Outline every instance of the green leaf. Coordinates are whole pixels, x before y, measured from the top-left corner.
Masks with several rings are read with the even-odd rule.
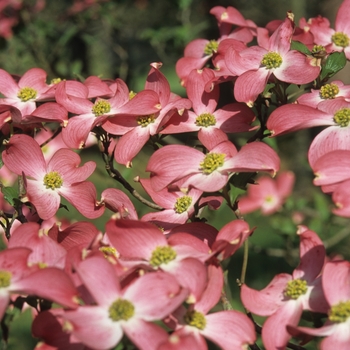
[[[291,44],[291,50],[295,50],[307,55],[312,55],[312,53],[308,48],[307,46],[302,43],[298,41],[292,41]]]
[[[17,188],[11,187],[2,187],[1,190],[4,196],[4,199],[12,206],[16,205],[15,204],[15,199],[17,199],[19,195],[18,192]]]
[[[230,199],[230,203],[232,204],[237,200],[239,196],[245,194],[246,192],[246,191],[237,187],[233,186],[231,186],[229,194]]]
[[[322,68],[321,74],[320,76],[321,80],[327,79],[331,77],[339,71],[345,67],[347,61],[344,52],[334,52],[329,55],[329,56],[326,61],[326,62]]]
[[[246,190],[248,182],[249,183],[255,183],[254,178],[255,177],[257,173],[255,172],[246,172],[244,173],[239,173],[235,174],[230,178],[229,182],[235,187],[242,190]]]

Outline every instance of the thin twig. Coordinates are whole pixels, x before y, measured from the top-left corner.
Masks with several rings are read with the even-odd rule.
[[[137,192],[131,185],[121,174],[118,170],[114,168],[113,163],[113,153],[110,157],[108,150],[110,144],[110,140],[106,134],[101,134],[100,137],[103,147],[102,157],[105,164],[105,168],[109,176],[117,181],[122,184],[125,189],[129,191],[132,195],[142,203],[153,209],[159,210],[163,210],[164,208],[146,199]]]
[[[46,145],[50,142],[61,133],[62,129],[63,128],[59,127],[52,136],[45,141],[40,145],[40,148],[44,147]]]
[[[223,306],[224,310],[233,310],[233,308],[231,304],[227,295],[228,294],[229,294],[228,276],[228,272],[227,269],[224,273],[224,284],[222,289],[221,298],[221,302]]]

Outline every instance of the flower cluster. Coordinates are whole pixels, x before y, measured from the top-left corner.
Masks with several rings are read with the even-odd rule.
[[[295,176],[292,171],[283,171],[274,179],[281,166],[279,155],[266,138],[316,126],[329,126],[317,135],[310,145],[308,160],[315,177],[314,184],[331,195],[336,205],[335,214],[350,218],[350,146],[348,132],[350,121],[350,87],[338,80],[327,82],[350,59],[349,38],[350,0],[344,0],[339,10],[334,30],[325,18],[302,19],[296,28],[293,12],[288,12],[284,20],[271,22],[264,29],[243,17],[235,8],[216,6],[210,12],[217,20],[221,36],[216,40],[196,39],[186,46],[184,56],[177,61],[176,71],[186,91],[186,98],[173,93],[158,61],[152,63],[142,91],[133,92],[122,79],[105,80],[93,75],[82,81],[56,78],[47,84],[47,74],[42,68],[31,68],[19,78],[0,68],[0,128],[3,147],[2,152],[0,215],[6,248],[0,252],[0,316],[4,321],[9,310],[27,305],[33,309],[32,334],[41,340],[35,349],[112,349],[129,341],[142,350],[189,349],[208,350],[206,339],[223,349],[257,348],[257,329],[267,350],[285,349],[292,337],[300,337],[305,343],[313,336],[328,336],[321,344],[321,349],[348,349],[350,342],[350,317],[349,262],[340,259],[327,262],[325,247],[318,235],[306,225],[299,226],[297,233],[300,239],[300,264],[291,274],[280,273],[260,292],[245,284],[245,265],[239,282],[241,302],[249,313],[234,310],[227,299],[224,272],[230,258],[244,245],[244,265],[247,261],[248,239],[255,232],[242,216],[261,207],[263,215],[282,210],[283,203],[292,192]],[[108,175],[142,203],[154,210],[140,216],[132,200],[121,189],[104,187],[100,194],[90,178],[97,168],[94,160],[82,161],[81,149],[97,145]],[[155,151],[144,163],[149,176],[136,174],[135,181],[142,186],[145,196],[139,194],[117,169],[132,168],[134,159],[146,156],[143,149],[150,144]],[[220,222],[220,229],[207,221],[203,213],[219,209],[224,201],[233,216],[228,223]],[[103,231],[98,230],[93,222],[64,220],[63,211],[71,206],[91,221],[107,215]],[[298,325],[304,311],[320,315],[321,327],[316,329]],[[221,88],[230,84],[233,101],[222,102]],[[291,104],[288,87],[298,85],[300,96]],[[251,313],[267,318],[261,328],[255,321]],[[235,188],[247,189],[247,196],[236,196]],[[75,1],[75,7],[89,6],[90,2]]]

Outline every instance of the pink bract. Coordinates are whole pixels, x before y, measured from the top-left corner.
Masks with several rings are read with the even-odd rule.
[[[305,327],[298,327],[288,326],[288,330],[292,335],[302,339],[308,339],[309,335],[325,337],[321,342],[320,347],[321,350],[334,350],[332,349],[346,350],[349,348],[350,340],[350,327],[349,316],[350,290],[349,286],[350,272],[350,263],[347,261],[332,261],[327,263],[324,268],[322,276],[322,283],[325,296],[330,306],[328,312],[329,318],[322,327],[314,329]]]
[[[201,259],[205,255],[189,242],[189,244],[168,242],[166,237],[159,228],[153,224],[147,222],[130,220],[110,220],[106,226],[106,231],[110,242],[116,249],[120,255],[120,260],[127,265],[134,266],[145,267],[150,270],[162,270],[174,276],[183,287],[190,291],[192,299],[197,300],[205,287],[207,279],[207,275],[206,268]],[[164,253],[165,259],[161,258]]]
[[[6,97],[0,99],[0,103],[10,105],[20,110],[23,116],[31,114],[36,108],[36,101],[42,101],[50,98],[54,98],[54,95],[50,93],[46,94],[50,87],[46,83],[46,77],[47,75],[45,71],[39,68],[31,68],[19,79],[18,84],[10,74],[0,68],[0,92]]]
[[[272,112],[267,122],[267,127],[271,132],[273,136],[281,135],[290,132],[317,126],[329,126],[315,137],[310,147],[308,157],[311,167],[314,168],[317,160],[322,156],[332,151],[341,150],[350,150],[349,131],[348,125],[349,121],[347,114],[350,110],[350,103],[342,98],[337,98],[325,101],[319,104],[317,109],[309,106],[296,104],[290,104],[282,106]]]
[[[161,132],[163,134],[168,134],[198,131],[198,138],[206,148],[211,149],[215,147],[218,143],[228,140],[228,134],[233,133],[249,131],[257,128],[250,125],[255,120],[255,116],[251,109],[242,104],[236,103],[228,104],[217,110],[217,106],[219,99],[219,85],[213,86],[210,91],[207,91],[207,84],[209,84],[215,79],[215,75],[214,71],[206,68],[202,70],[194,70],[189,74],[186,87],[188,97],[192,104],[193,111],[185,111],[181,116],[177,115],[173,116],[165,127]]]
[[[175,329],[174,335],[182,336],[190,335],[194,338],[199,349],[206,349],[206,344],[204,338],[207,338],[225,350],[246,348],[248,344],[254,344],[256,337],[253,324],[245,314],[232,310],[209,313],[209,311],[218,303],[223,285],[223,273],[220,267],[210,265],[208,269],[209,273],[209,278],[207,286],[200,299],[194,304],[189,306],[187,310],[182,306],[172,314],[172,319],[175,318],[175,323],[169,322],[169,326]]]
[[[269,215],[279,210],[282,206],[286,198],[291,194],[295,179],[293,172],[282,172],[275,179],[265,176],[259,178],[256,184],[249,184],[247,194],[239,198],[238,207],[242,215],[255,211],[260,208],[263,215]]]
[[[117,163],[126,165],[127,167],[131,166],[132,159],[139,153],[151,136],[158,134],[162,127],[170,118],[174,113],[183,113],[184,110],[190,108],[191,104],[189,100],[171,93],[169,83],[164,75],[160,71],[161,63],[152,63],[150,72],[147,77],[144,92],[158,96],[159,104],[151,106],[156,109],[150,112],[145,110],[141,113],[134,112],[123,116],[118,116],[109,120],[108,130],[104,125],[105,129],[113,134],[112,123],[117,130],[120,126],[123,133],[115,133],[123,136],[118,141],[114,152],[114,156]]]
[[[330,24],[328,19],[321,17],[313,18],[309,20],[310,24],[310,32],[314,35],[315,41],[318,45],[323,45],[327,50],[327,52],[343,51],[348,59],[350,59],[350,47],[349,43],[350,33],[350,28],[349,24],[350,18],[350,10],[349,12],[350,0],[344,0],[341,4],[338,10],[335,22],[335,29],[330,28]]]
[[[146,274],[136,279],[122,290],[113,267],[107,260],[101,257],[91,257],[80,263],[77,269],[80,277],[94,299],[94,305],[84,305],[73,311],[67,311],[62,317],[70,323],[71,333],[83,343],[92,348],[109,349],[117,345],[121,339],[124,332],[138,348],[143,350],[156,349],[158,345],[167,339],[167,331],[151,322],[164,318],[183,302],[187,294],[186,290],[182,289],[172,276],[160,271]],[[113,309],[120,310],[114,313]]]
[[[291,13],[288,13],[286,19],[277,29],[268,41],[268,47],[253,46],[239,52],[234,49],[228,49],[226,56],[226,64],[233,74],[238,76],[234,88],[234,96],[238,102],[244,102],[251,107],[254,103],[260,93],[262,93],[269,79],[274,77],[281,81],[296,84],[305,84],[311,82],[319,75],[320,67],[316,66],[315,60],[307,57],[303,54],[294,50],[290,50],[290,44],[293,33],[294,25]]]
[[[316,233],[304,226],[300,226],[298,232],[300,239],[300,263],[291,276],[285,273],[276,275],[266,288],[260,291],[249,288],[245,283],[241,288],[241,296],[242,302],[247,309],[256,314],[262,316],[269,316],[263,325],[262,334],[262,339],[267,350],[274,350],[285,347],[291,336],[286,329],[287,325],[297,326],[303,310],[311,310],[317,312],[326,312],[328,308],[328,304],[324,297],[321,285],[321,281],[319,274],[323,267],[325,256],[325,249],[322,242],[319,238]],[[294,294],[293,290],[298,291]]]
[[[279,159],[276,153],[268,146],[262,142],[253,142],[243,146],[239,152],[230,141],[224,141],[212,149],[206,155],[195,149],[187,146],[177,145],[172,145],[166,146],[156,151],[151,157],[146,168],[151,174],[151,184],[154,190],[158,191],[178,180],[185,179],[181,187],[186,188],[192,186],[202,191],[206,191],[214,192],[219,190],[228,182],[229,173],[257,171],[266,171],[275,174],[279,167]]]

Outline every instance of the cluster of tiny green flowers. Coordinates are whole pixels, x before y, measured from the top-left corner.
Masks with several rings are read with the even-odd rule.
[[[212,54],[217,52],[219,44],[218,43],[216,40],[212,40],[205,46],[204,50],[204,54],[207,55],[212,55]]]
[[[337,304],[332,306],[329,315],[329,320],[336,323],[341,323],[347,321],[347,320],[350,316],[350,300],[344,302],[340,302]]]
[[[5,288],[9,286],[10,286],[12,274],[8,271],[0,271],[0,288]]]
[[[188,209],[192,202],[192,197],[188,196],[182,196],[184,197],[177,198],[176,202],[174,206],[174,209],[176,213],[181,214],[186,211]]]
[[[350,121],[350,108],[342,108],[342,109],[335,113],[333,119],[335,123],[342,127],[346,127],[349,125]]]
[[[332,99],[336,97],[336,96],[339,92],[339,88],[336,84],[332,83],[328,84],[327,84],[321,87],[320,92],[320,97],[323,99]]]
[[[131,318],[134,314],[134,306],[130,301],[123,299],[120,298],[115,301],[112,304],[109,309],[109,316],[114,322],[123,320],[126,321]]]
[[[192,310],[187,312],[184,318],[185,323],[191,326],[198,328],[198,329],[202,330],[205,328],[206,324],[206,320],[204,314],[195,310]]]
[[[349,46],[349,37],[345,34],[341,32],[337,32],[333,34],[331,39],[333,43],[337,46],[345,48],[345,47]]]
[[[284,291],[284,295],[291,298],[292,299],[297,299],[302,295],[304,295],[307,291],[307,281],[300,279],[296,279],[294,280],[288,281],[287,286]]]
[[[202,172],[206,174],[210,174],[214,171],[220,167],[224,165],[225,158],[225,154],[217,153],[208,153],[202,162],[200,162],[200,168]]]
[[[138,125],[140,125],[142,127],[147,127],[149,124],[154,123],[155,119],[155,115],[154,114],[150,114],[152,115],[142,116],[138,117],[137,120]]]
[[[23,102],[27,102],[28,100],[35,99],[37,95],[37,91],[34,89],[30,87],[25,87],[20,89],[17,95],[21,100]]]
[[[151,259],[149,260],[150,264],[154,267],[158,267],[163,264],[166,264],[175,259],[177,255],[173,248],[169,246],[158,246],[152,253]]]
[[[97,116],[105,115],[106,113],[110,112],[111,108],[111,106],[109,102],[105,100],[100,100],[96,101],[92,108],[92,112]]]
[[[45,175],[44,178],[43,182],[47,189],[51,189],[53,190],[61,187],[63,183],[63,180],[61,176],[57,171],[52,171],[54,172],[50,172]]]
[[[266,69],[272,69],[280,67],[283,61],[281,56],[279,53],[271,51],[264,55],[262,60],[260,64],[266,67]]]
[[[203,113],[197,117],[195,123],[197,126],[206,127],[212,126],[216,125],[216,119],[214,115],[209,113]]]

